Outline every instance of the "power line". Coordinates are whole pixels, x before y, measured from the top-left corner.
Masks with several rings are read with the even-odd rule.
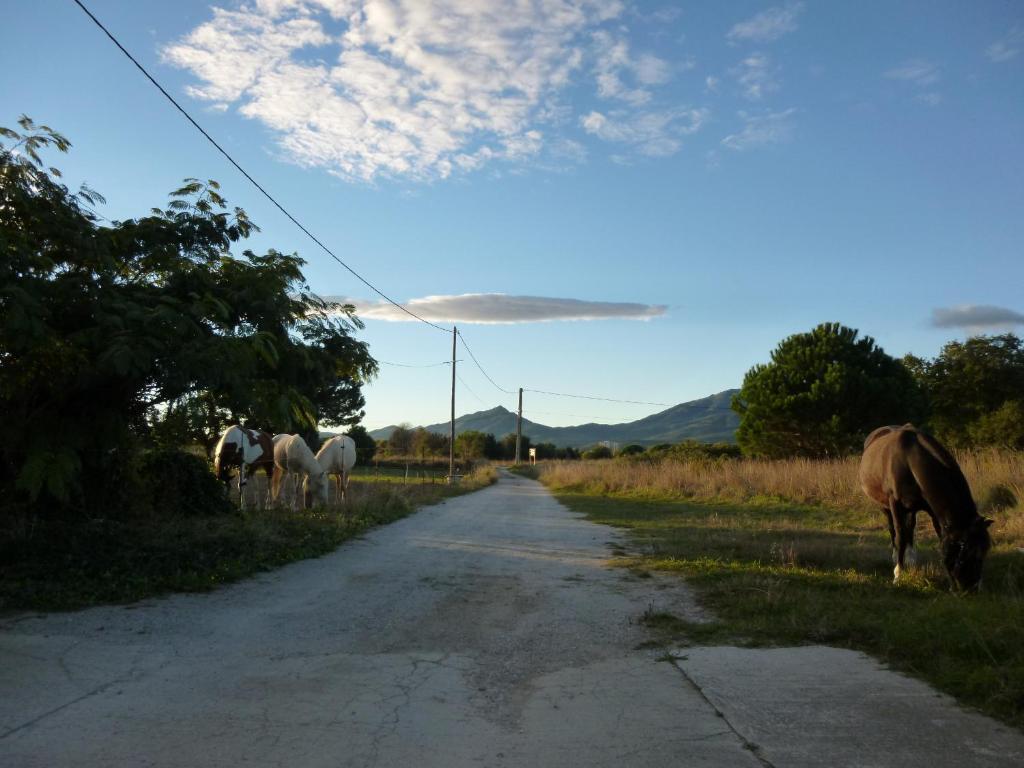
[[[287,210],[260,184],[167,92],[160,84],[97,18],[80,0],[73,0],[80,8],[142,73],[205,138],[249,181],[280,211],[332,258],[362,283],[388,302],[407,314],[425,324],[449,334],[451,330],[438,325],[418,315],[385,294],[344,262],[319,239]]]
[[[506,389],[497,384],[484,369],[479,362],[466,342],[462,333],[458,330],[457,334],[468,354],[481,372],[495,388],[507,394],[513,395],[516,393]]]
[[[328,255],[358,280],[386,301],[411,317],[431,327],[446,333],[451,331],[420,316],[388,296],[343,261],[280,203],[236,161],[146,69],[80,0],[73,0],[76,4],[170,103],[262,194],[284,215]],[[670,404],[597,397],[530,389],[523,389],[532,393],[608,402],[670,407]],[[461,332],[456,332],[466,350],[480,371],[496,389],[507,394],[516,394],[498,385],[482,366],[466,342]],[[430,367],[452,364],[449,362],[420,366],[377,361],[399,367]]]
[[[411,364],[391,362],[378,359],[375,361],[382,364],[396,367],[411,368],[427,368],[451,365],[453,361],[444,361],[435,363],[419,364]],[[463,362],[462,360],[458,360],[455,362]]]
[[[524,388],[523,391],[528,392],[547,395],[580,399],[608,402],[642,405],[647,405],[671,407],[672,404],[631,400],[608,398],[555,392]]]
[[[473,396],[481,405],[486,406],[487,404],[484,400],[477,395],[462,378],[461,376],[456,373],[456,377],[469,394]]]

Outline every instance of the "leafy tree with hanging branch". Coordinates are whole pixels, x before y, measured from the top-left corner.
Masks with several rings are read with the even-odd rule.
[[[0,484],[27,501],[103,512],[124,502],[122,489],[130,486],[134,462],[145,447],[203,441],[208,447],[226,421],[241,421],[273,431],[314,430],[319,420],[347,426],[362,417],[361,384],[377,373],[367,345],[352,336],[362,326],[351,306],[326,302],[312,293],[302,276],[303,259],[277,252],[232,254],[231,248],[259,230],[242,209],[229,207],[216,182],[187,179],[164,209],[154,208],[143,218],[105,222],[95,209],[104,199],[85,185],[74,193],[62,183],[60,171],[43,163],[43,151],[68,152],[71,143],[56,131],[22,116],[19,131],[0,127],[0,409],[5,415],[4,441],[0,445]]]

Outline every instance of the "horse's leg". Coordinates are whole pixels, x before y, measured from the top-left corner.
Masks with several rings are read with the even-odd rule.
[[[881,508],[886,521],[890,537],[891,553],[891,558],[894,564],[896,563],[896,535],[892,513],[888,506]]]
[[[908,567],[915,567],[917,560],[917,556],[915,543],[916,523],[916,511],[907,511],[906,516],[908,523],[906,527],[906,539],[907,537],[905,562]]]
[[[276,505],[280,494],[283,470],[275,464],[273,471],[270,486],[271,484],[269,496]]]
[[[894,583],[898,582],[903,570],[904,562],[904,557],[907,544],[906,529],[906,520],[904,512],[902,508],[894,497],[890,497],[890,513],[895,531],[895,535],[894,539],[896,563],[894,569]]]
[[[245,472],[246,466],[243,460],[239,467],[239,506],[241,510],[245,510],[245,491],[246,479]]]

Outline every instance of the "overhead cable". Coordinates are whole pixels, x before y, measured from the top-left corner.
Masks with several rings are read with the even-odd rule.
[[[514,391],[506,389],[497,384],[494,380],[484,369],[466,342],[461,331],[457,331],[457,334],[468,354],[481,372],[495,388],[505,393],[515,395]]]
[[[410,364],[386,361],[378,359],[375,361],[382,364],[396,367],[411,368],[427,368],[451,365],[453,361],[444,361],[435,363],[419,364]],[[454,362],[463,362],[461,359]]]
[[[555,396],[589,400],[618,403],[672,407],[672,404],[611,398],[575,394],[563,393],[524,388],[523,391],[540,394]]]

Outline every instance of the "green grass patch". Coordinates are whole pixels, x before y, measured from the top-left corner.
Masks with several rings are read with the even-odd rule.
[[[294,512],[285,508],[252,509],[214,517],[152,516],[130,520],[80,520],[76,521],[10,520],[0,534],[0,613],[21,610],[68,610],[109,603],[125,603],[165,593],[203,591],[301,559],[320,556],[369,529],[402,518],[419,507],[478,489],[494,481],[494,470],[474,474],[459,485],[351,482],[348,514],[336,507]]]
[[[996,547],[986,561],[983,589],[978,596],[960,597],[950,593],[927,516],[918,523],[919,566],[894,587],[888,539],[881,514],[789,505],[765,498],[745,505],[700,503],[638,495],[600,496],[577,492],[558,492],[559,500],[592,520],[629,529],[637,552],[619,562],[623,567],[678,573],[696,588],[701,603],[715,618],[709,623],[695,623],[660,614],[644,617],[660,643],[772,645],[823,644],[866,651],[894,668],[923,679],[967,704],[1017,727],[1024,727],[1024,556],[1011,546]]]

